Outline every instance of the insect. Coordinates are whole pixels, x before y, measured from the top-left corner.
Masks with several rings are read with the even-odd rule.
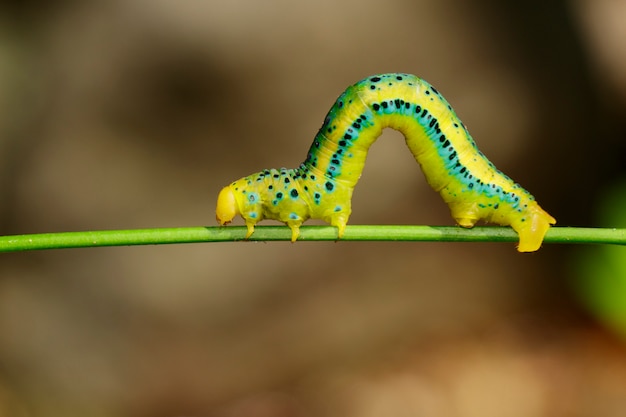
[[[455,221],[462,227],[471,228],[480,220],[510,226],[519,234],[519,252],[529,252],[538,250],[548,229],[556,220],[540,207],[532,195],[496,168],[477,147],[468,131],[444,97],[430,84],[414,75],[397,73],[369,76],[346,89],[335,102],[314,139],[304,162],[294,169],[268,169],[240,179],[223,188],[217,199],[216,218],[220,225],[228,224],[236,215],[242,215],[247,227],[246,239],[251,236],[257,223],[263,219],[273,219],[286,223],[292,232],[291,240],[295,241],[299,235],[299,228],[308,218],[321,219],[338,228],[338,239],[343,236],[351,211],[351,199],[353,191],[361,175],[369,148],[385,128],[390,127],[404,134],[407,145],[422,169],[428,183],[446,202]]]

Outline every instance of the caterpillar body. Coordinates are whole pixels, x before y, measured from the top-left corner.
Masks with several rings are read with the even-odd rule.
[[[478,220],[511,226],[519,235],[518,251],[523,252],[537,251],[547,231],[557,221],[541,208],[532,195],[497,169],[481,152],[463,124],[443,96],[427,82],[411,74],[391,73],[371,76],[352,85],[341,94],[328,113],[310,148],[305,161],[296,169],[268,169],[240,179],[223,188],[217,198],[216,219],[220,225],[228,224],[237,214],[242,216],[248,228],[246,238],[251,236],[257,223],[263,219],[274,219],[286,223],[292,231],[292,242],[298,238],[300,225],[309,218],[321,219],[338,228],[338,238],[342,237],[351,212],[351,199],[353,190],[361,175],[369,148],[387,126],[404,134],[407,145],[422,169],[428,183],[447,203],[454,219],[462,227],[473,227]]]

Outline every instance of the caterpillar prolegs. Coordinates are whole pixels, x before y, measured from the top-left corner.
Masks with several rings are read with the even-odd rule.
[[[518,251],[523,252],[537,251],[547,231],[557,221],[539,206],[532,195],[497,169],[482,153],[449,104],[437,90],[425,81],[411,74],[390,73],[371,76],[347,88],[339,97],[328,113],[310,148],[305,161],[296,169],[267,169],[235,181],[221,190],[217,200],[216,217],[219,224],[227,224],[238,214],[242,216],[248,228],[246,237],[250,237],[257,222],[263,219],[274,219],[286,223],[292,230],[292,242],[298,238],[300,225],[309,218],[321,219],[338,228],[338,238],[342,237],[351,212],[351,199],[353,190],[361,175],[369,148],[387,126],[404,133],[408,147],[421,167],[430,186],[440,194],[449,207],[453,218],[462,227],[472,227],[480,220],[510,226],[519,234]]]

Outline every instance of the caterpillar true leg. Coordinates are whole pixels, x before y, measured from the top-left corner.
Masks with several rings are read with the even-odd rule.
[[[295,242],[299,236],[300,232],[301,221],[297,223],[291,222],[286,223],[291,230],[292,234],[291,238],[291,242]]]
[[[425,81],[413,75],[393,73],[368,77],[348,88],[337,100],[330,110],[312,144],[304,162],[296,169],[268,169],[233,182],[222,190],[218,198],[216,217],[221,225],[228,224],[238,213],[244,218],[248,227],[247,238],[253,233],[255,224],[264,218],[280,220],[292,229],[292,242],[298,238],[300,225],[309,218],[322,219],[337,227],[339,239],[343,236],[351,211],[352,192],[360,177],[369,148],[386,127],[397,129],[405,135],[407,145],[420,165],[429,184],[439,193],[450,208],[452,216],[461,227],[472,227],[481,219],[503,225],[511,225],[520,237],[519,251],[534,251],[539,248],[548,229],[556,221],[538,205],[533,196],[497,169],[478,149],[472,138],[449,104],[437,90]]]

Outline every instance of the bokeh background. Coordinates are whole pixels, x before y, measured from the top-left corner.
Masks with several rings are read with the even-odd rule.
[[[626,24],[626,2],[619,0],[336,1],[60,0],[43,2],[13,0],[0,5],[0,234],[133,228],[213,225],[216,194],[227,182],[264,168],[299,165],[332,102],[346,87],[371,73],[412,72],[431,82],[450,101],[482,149],[499,168],[527,187],[562,226],[626,226]],[[0,255],[0,416],[70,416],[360,417],[379,416],[500,417],[623,416],[626,411],[626,253],[623,248],[547,245],[535,254],[518,255],[511,244],[387,243],[286,243],[280,242],[85,249],[6,254]],[[398,132],[387,131],[373,147],[354,197],[351,224],[453,224],[445,205],[428,186]]]

